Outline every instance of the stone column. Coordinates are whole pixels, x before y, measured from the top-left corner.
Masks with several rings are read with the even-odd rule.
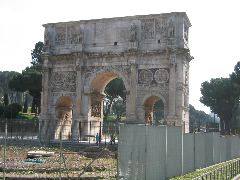
[[[137,66],[135,62],[135,60],[134,60],[130,62],[131,77],[130,78],[130,93],[128,99],[129,106],[128,107],[128,113],[129,117],[127,117],[127,121],[131,123],[133,123],[137,121],[136,116],[136,96],[137,90],[136,92],[137,88],[136,90],[137,82]]]
[[[48,127],[47,127],[49,123],[48,121],[50,120],[48,112],[49,104],[48,106],[49,86],[49,75],[50,71],[49,67],[48,62],[49,55],[46,53],[45,52],[42,56],[43,60],[43,66],[42,83],[41,101],[41,112],[39,122],[39,132],[40,137],[38,137],[42,140],[47,139],[49,135],[47,131]]]
[[[42,83],[41,105],[41,115],[46,115],[46,114],[48,111],[48,95],[49,79],[49,74],[48,59],[48,55],[43,55],[44,62],[43,66]]]
[[[75,105],[73,110],[73,114],[72,131],[72,139],[75,140],[79,140],[79,123],[81,119],[81,105],[82,97],[81,99],[82,91],[82,78],[81,74],[82,74],[81,70],[81,66],[80,57],[76,55],[76,98]]]
[[[169,86],[169,109],[167,119],[168,122],[177,120],[176,119],[176,56],[175,54],[171,54],[170,57],[170,69]]]
[[[183,83],[184,77],[183,73],[184,74],[183,68],[184,68],[183,62],[181,58],[181,57],[178,58],[177,67],[177,76],[178,78],[176,82],[177,82],[176,93],[176,112],[177,118],[178,116],[177,123],[178,125],[182,125],[183,121],[184,113],[184,81]]]

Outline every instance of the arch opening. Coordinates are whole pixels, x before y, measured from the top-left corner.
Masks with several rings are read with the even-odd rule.
[[[126,90],[124,82],[117,73],[113,72],[102,72],[97,74],[95,78],[92,81],[90,85],[90,98],[89,96],[90,103],[88,117],[88,121],[90,121],[91,127],[89,127],[90,133],[88,133],[92,135],[97,133],[101,134],[104,130],[106,133],[113,134],[112,130],[116,130],[114,123],[123,119],[125,119],[126,115]],[[99,127],[102,123],[103,128]],[[106,130],[109,131],[110,132],[106,132]],[[91,131],[94,129],[94,132]]]
[[[72,109],[73,105],[71,97],[67,96],[62,96],[57,100],[55,108],[56,115],[56,119],[55,134],[54,133],[55,139],[60,139],[60,134],[62,134],[62,139],[65,140],[69,139],[71,138],[71,134],[72,116]]]
[[[164,118],[164,103],[162,99],[160,97],[156,96],[153,95],[146,99],[145,104],[144,102],[145,118],[145,123],[150,125],[157,124],[162,124],[162,122]]]
[[[96,76],[92,81],[90,85],[90,92],[91,90],[90,96],[91,106],[90,110],[91,120],[95,120],[100,121],[104,119],[106,120],[108,118],[104,118],[112,111],[115,111],[115,114],[117,114],[119,118],[126,110],[125,110],[121,114],[120,108],[120,106],[124,103],[126,103],[126,95],[125,97],[126,91],[125,84],[124,82],[117,73],[113,72],[101,72],[96,75]]]

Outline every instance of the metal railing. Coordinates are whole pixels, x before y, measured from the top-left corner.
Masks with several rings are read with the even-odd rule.
[[[240,174],[240,159],[234,159],[236,160],[232,160],[228,163],[227,164],[210,171],[203,174],[193,179],[194,180],[229,180],[233,178],[239,174]]]

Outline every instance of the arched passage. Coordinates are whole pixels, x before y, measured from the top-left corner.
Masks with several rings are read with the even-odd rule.
[[[89,129],[88,134],[94,135],[92,134],[97,132],[101,133],[102,129],[98,126],[103,123],[104,114],[106,117],[106,112],[109,113],[106,109],[106,97],[105,99],[106,94],[104,92],[106,88],[107,85],[113,80],[118,78],[121,79],[121,75],[117,74],[117,72],[108,71],[106,72],[101,72],[97,73],[91,81],[89,85],[89,88],[90,92],[88,96],[89,98],[89,103],[88,120],[89,123],[90,121],[91,127],[87,128]],[[122,84],[120,84],[125,86],[124,80],[122,80],[121,80]],[[104,101],[105,103],[105,109],[104,106]],[[126,91],[125,89],[124,87],[124,91]],[[112,105],[114,104],[109,103]],[[113,97],[117,99],[118,98]]]
[[[145,123],[148,124],[152,125],[153,124],[159,124],[160,120],[162,120],[164,117],[164,104],[163,100],[160,97],[153,95],[146,99],[144,103],[145,119]]]
[[[59,139],[60,137],[60,131],[62,134],[62,139],[69,139],[71,138],[71,134],[72,116],[72,109],[73,105],[71,97],[67,96],[62,96],[57,100],[55,109],[57,121],[56,120],[55,135],[55,139]]]
[[[91,120],[98,120],[96,121],[102,120],[103,116],[103,98],[105,97],[104,90],[108,83],[112,80],[118,77],[118,76],[116,73],[112,72],[101,72],[103,73],[98,73],[94,79],[92,81],[90,85],[91,97],[90,96],[91,106],[90,112],[91,116]]]

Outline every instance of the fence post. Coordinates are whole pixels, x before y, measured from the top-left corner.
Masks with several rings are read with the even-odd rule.
[[[3,170],[3,180],[5,180],[5,176],[6,162],[6,152],[7,138],[7,120],[6,118],[5,126],[5,130],[4,145],[4,154],[3,161],[4,165]]]
[[[82,130],[81,124],[81,120],[79,123],[79,141],[81,141],[81,128]]]
[[[62,157],[62,132],[60,129],[60,160],[59,165],[60,163],[59,176],[59,180],[61,180],[61,171]]]
[[[100,122],[99,136],[99,145],[100,145],[102,137],[102,122]]]
[[[194,157],[193,155],[194,160],[193,158],[194,166],[194,170],[196,170],[196,142],[195,133],[195,129],[193,134],[194,136],[193,149],[193,153]]]

